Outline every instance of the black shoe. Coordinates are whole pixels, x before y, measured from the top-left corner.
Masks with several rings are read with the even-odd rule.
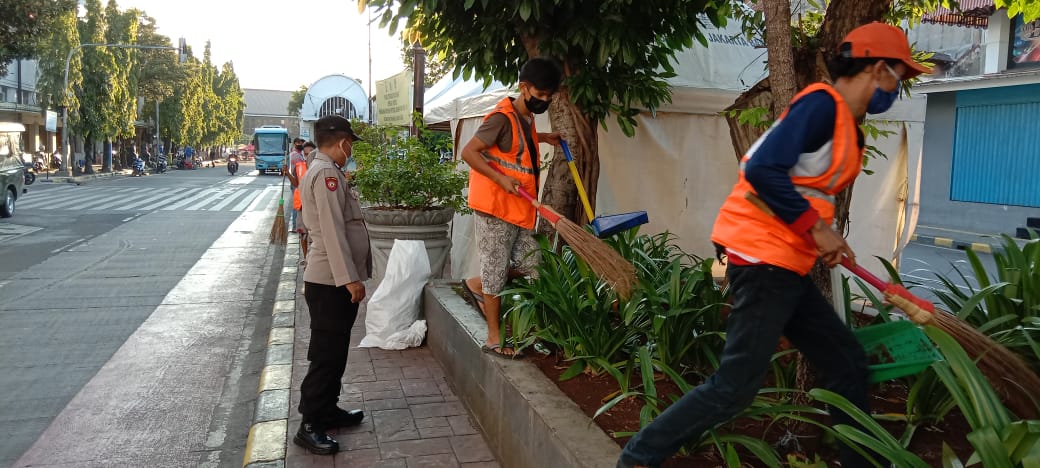
[[[303,423],[299,428],[293,440],[295,444],[304,448],[310,452],[317,455],[326,455],[333,454],[339,451],[339,445],[336,440],[324,433],[324,431],[309,423]]]
[[[339,428],[357,426],[364,420],[364,413],[362,410],[358,409],[348,411],[337,407],[336,409],[326,422],[327,426],[333,428]]]

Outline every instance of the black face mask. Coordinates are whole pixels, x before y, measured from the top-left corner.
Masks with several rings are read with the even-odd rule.
[[[548,109],[550,105],[550,101],[537,98],[537,97],[532,96],[525,101],[526,108],[535,114],[542,114]]]
[[[304,147],[302,146],[304,145],[295,145],[295,149],[298,151],[302,151]]]

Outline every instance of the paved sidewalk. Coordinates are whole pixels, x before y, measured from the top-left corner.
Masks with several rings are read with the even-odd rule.
[[[443,371],[426,346],[399,351],[355,347],[365,333],[365,310],[363,306],[351,334],[351,347],[339,405],[345,409],[364,408],[366,420],[358,427],[334,430],[330,434],[339,441],[341,451],[333,456],[316,456],[293,444],[292,439],[300,423],[300,416],[296,409],[299,401],[299,388],[308,366],[306,355],[310,334],[308,313],[303,294],[302,268],[295,272],[295,313],[291,367],[290,402],[284,440],[284,467],[372,467],[389,468],[448,467],[490,468],[499,466],[483,437],[475,427],[469,414],[445,379]],[[298,258],[296,236],[292,235],[287,249],[285,269],[289,271]],[[276,461],[253,466],[280,466]],[[374,287],[369,285],[368,295],[374,294]]]

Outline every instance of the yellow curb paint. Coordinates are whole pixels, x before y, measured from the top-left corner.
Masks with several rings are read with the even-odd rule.
[[[934,240],[934,245],[943,247],[952,248],[953,246],[953,239],[936,237]]]
[[[294,327],[276,327],[271,329],[269,336],[268,345],[283,344],[293,344],[294,340]]]
[[[911,241],[916,241],[918,240],[918,236],[919,235],[915,234],[911,236]]]
[[[984,243],[971,243],[971,248],[973,251],[990,254],[992,253],[992,249],[991,245]]]
[[[242,467],[252,463],[285,459],[287,424],[286,419],[263,422],[252,425],[249,432]]]
[[[269,390],[288,389],[291,384],[292,364],[276,364],[265,366],[262,371],[259,384],[259,392],[263,392]]]

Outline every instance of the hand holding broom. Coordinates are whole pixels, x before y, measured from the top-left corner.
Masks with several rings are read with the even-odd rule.
[[[545,220],[549,221],[577,255],[583,259],[596,274],[613,288],[621,299],[629,299],[636,282],[635,267],[614,250],[591,233],[564,217],[549,207],[541,204],[530,194],[520,186],[516,186],[517,193],[531,203]],[[497,172],[504,175],[500,168],[493,164],[488,165]]]
[[[1040,409],[1031,394],[1040,388],[1040,378],[1020,356],[997,343],[981,332],[950,313],[936,310],[935,305],[914,295],[901,285],[884,281],[847,258],[843,258],[841,265],[883,293],[888,301],[901,309],[915,322],[922,325],[933,325],[951,335],[976,362],[979,369],[985,376],[1007,407],[1022,419],[1035,419],[1040,417]],[[777,216],[755,193],[747,192],[745,198],[762,211],[772,216]],[[807,241],[813,242],[810,236]]]

